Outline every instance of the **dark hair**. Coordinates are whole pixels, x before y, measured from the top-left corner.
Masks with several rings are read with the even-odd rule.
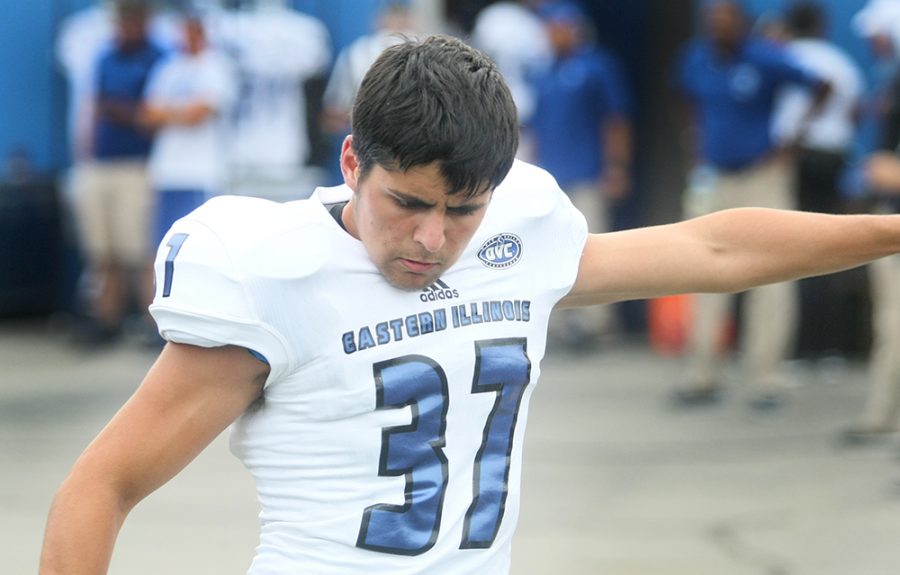
[[[789,9],[786,19],[789,28],[793,34],[799,37],[812,37],[817,36],[822,33],[825,25],[825,16],[821,7],[813,2],[798,2]]]
[[[353,150],[359,161],[361,179],[377,164],[387,170],[404,170],[438,161],[440,172],[452,193],[462,192],[469,197],[490,189],[501,182],[511,167],[518,145],[518,124],[515,106],[508,88],[492,61],[485,55],[453,37],[438,35],[419,40],[409,40],[385,50],[372,66],[362,81],[352,112]]]

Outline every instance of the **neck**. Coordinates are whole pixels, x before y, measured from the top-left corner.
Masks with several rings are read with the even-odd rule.
[[[343,228],[353,237],[359,241],[360,238],[355,221],[355,213],[354,209],[355,193],[353,198],[352,196],[350,200],[343,208],[341,215],[341,220]]]

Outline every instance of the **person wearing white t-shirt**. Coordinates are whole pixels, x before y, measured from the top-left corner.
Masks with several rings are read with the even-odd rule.
[[[794,85],[787,86],[780,92],[772,125],[773,139],[794,152],[793,186],[798,210],[840,214],[845,209],[840,190],[840,183],[855,141],[864,87],[863,75],[857,64],[840,48],[826,38],[826,16],[821,6],[811,1],[794,4],[785,16],[786,26],[790,39],[785,48],[797,62],[828,81],[832,88],[827,98],[816,113],[812,113],[813,96],[808,89]],[[852,351],[854,343],[847,340],[852,332],[858,314],[845,303],[857,272],[804,279],[799,283],[800,309],[796,347],[798,357],[819,361],[841,356]]]
[[[779,95],[777,110],[772,122],[773,138],[785,147],[793,147],[799,150],[798,208],[806,210],[836,212],[839,201],[836,178],[843,169],[855,140],[865,82],[860,68],[845,51],[823,37],[825,30],[825,17],[821,7],[817,3],[805,2],[794,5],[787,15],[787,26],[792,38],[786,46],[787,51],[798,63],[829,81],[831,89],[825,102],[813,113],[813,96],[808,89],[793,85],[785,87]]]
[[[151,311],[168,343],[137,391],[76,462],[53,502],[45,534],[39,574],[106,573],[118,532],[135,504],[173,477],[233,422],[231,448],[255,479],[260,507],[260,540],[250,575],[411,575],[508,574],[520,500],[523,443],[529,405],[541,371],[550,310],[681,292],[741,290],[755,285],[848,267],[900,251],[900,216],[841,216],[749,208],[729,210],[674,224],[605,234],[589,234],[585,220],[548,172],[515,159],[519,126],[511,94],[491,60],[454,37],[436,36],[387,48],[370,69],[360,88],[340,157],[344,185],[318,189],[310,199],[281,203],[243,197],[218,197],[176,223],[158,250],[156,296]]]
[[[302,177],[310,153],[304,85],[309,80],[326,72],[332,58],[330,36],[324,24],[316,18],[289,8],[284,0],[258,0],[246,6],[220,12],[215,21],[215,42],[232,57],[236,64],[240,85],[238,99],[229,122],[229,191],[236,194],[272,197],[288,190],[289,199],[297,199],[299,191],[298,179]]]
[[[520,121],[523,125],[527,125],[535,108],[536,95],[532,84],[536,74],[552,64],[554,57],[544,24],[530,6],[536,2],[523,0],[498,2],[485,7],[476,16],[471,35],[471,43],[493,58],[509,86],[518,110]]]
[[[874,151],[865,158],[859,178],[869,192],[875,213],[897,213],[900,209],[896,195],[900,188],[898,157],[900,150],[900,77],[898,73],[900,61],[900,0],[870,0],[851,20],[855,30],[866,42],[877,61],[875,85],[869,100],[874,102],[879,131]],[[860,446],[887,441],[900,430],[900,255],[876,260],[869,266],[872,312],[872,340],[869,369],[870,389],[863,407],[851,424],[839,432],[839,440],[844,447]]]
[[[471,39],[472,45],[484,51],[495,61],[510,89],[517,108],[521,129],[519,150],[516,157],[528,161],[535,161],[535,144],[533,132],[528,128],[537,104],[535,81],[553,64],[554,54],[544,24],[534,11],[534,6],[540,3],[534,0],[507,0],[488,5],[478,12],[472,28]]]
[[[152,237],[154,249],[174,222],[199,206],[211,196],[221,192],[225,177],[225,143],[224,120],[235,100],[237,92],[236,78],[231,64],[226,56],[208,45],[204,25],[199,16],[188,15],[183,22],[183,49],[160,64],[151,76],[145,94],[143,117],[144,123],[157,131],[149,162],[150,179],[155,192],[156,211]]]
[[[384,49],[402,42],[407,37],[413,37],[412,14],[407,0],[389,0],[377,16],[376,29],[370,34],[357,39],[339,53],[328,80],[323,96],[322,124],[326,131],[343,136],[348,132],[350,123],[350,114],[357,91],[367,71]]]

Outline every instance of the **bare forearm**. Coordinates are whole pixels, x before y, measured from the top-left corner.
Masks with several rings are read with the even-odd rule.
[[[900,252],[900,216],[848,215],[841,216],[755,208],[743,208],[724,211],[673,224],[589,236],[581,260],[577,279],[573,288],[559,305],[566,307],[654,297],[678,293],[709,292],[735,292],[766,284],[833,272],[863,264],[876,258]]]
[[[93,487],[70,477],[59,490],[52,504],[47,524],[40,564],[40,575],[101,575],[107,572],[115,540],[125,518],[126,513],[117,498],[101,488]]]
[[[139,105],[131,102],[125,102],[108,99],[99,99],[97,105],[97,109],[99,116],[113,123],[122,125],[135,126],[139,124],[138,118],[139,110]]]
[[[259,396],[269,369],[241,348],[229,347],[207,349],[170,343],[165,348],[137,391],[79,458],[54,500],[47,523],[40,575],[101,575],[106,573],[117,535],[130,509],[176,474],[233,421]]]
[[[216,113],[212,106],[202,102],[197,102],[185,105],[170,105],[148,104],[143,107],[140,114],[140,122],[149,128],[156,129],[166,126],[191,126],[201,123]]]
[[[863,264],[875,259],[900,251],[900,216],[855,215],[843,216],[754,208],[718,212],[683,224],[704,239],[711,256],[709,265],[698,269],[699,280],[708,283],[696,291],[738,291],[763,284],[834,272]]]

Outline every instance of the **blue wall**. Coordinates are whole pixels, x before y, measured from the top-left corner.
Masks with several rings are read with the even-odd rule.
[[[62,2],[51,0],[2,0],[0,6],[0,100],[0,162],[13,150],[20,148],[27,152],[37,167],[46,170],[58,167],[65,152],[65,84],[54,62],[53,38]]]

